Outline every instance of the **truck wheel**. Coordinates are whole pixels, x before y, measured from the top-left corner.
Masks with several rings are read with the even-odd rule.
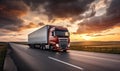
[[[43,45],[41,45],[41,50],[43,50]]]
[[[46,49],[45,45],[42,45],[42,50],[46,50]]]
[[[63,50],[63,52],[67,52],[67,50]]]
[[[53,50],[53,46],[51,44],[49,47],[49,50]]]

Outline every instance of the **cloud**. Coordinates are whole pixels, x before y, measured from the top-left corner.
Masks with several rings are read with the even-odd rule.
[[[116,35],[120,35],[120,33],[108,33],[106,34],[100,33],[98,34],[89,34],[85,36],[89,36],[96,37],[105,36]]]
[[[39,27],[40,26],[46,25],[42,22],[38,23]]]
[[[70,17],[75,18],[76,16],[80,17],[78,16],[83,13],[89,9],[90,5],[94,0],[24,0],[25,3],[30,7],[32,11],[33,11],[37,10],[35,11],[42,13],[40,12],[41,10],[40,9],[42,8],[39,9],[40,6],[43,6],[45,10],[44,13],[45,14],[49,17],[49,20],[55,20],[55,18],[69,18]]]
[[[5,33],[0,33],[0,36],[17,36],[15,34],[11,34]]]
[[[25,3],[30,7],[32,11],[36,10],[40,7],[39,6],[44,4],[50,0],[23,0],[24,2]]]
[[[65,18],[77,16],[84,12],[89,8],[89,4],[95,0],[49,0],[49,2],[47,6],[46,7],[47,14],[53,18],[55,17],[56,19],[56,17],[61,18]]]
[[[82,19],[84,17],[80,15],[88,10],[91,6],[91,3],[95,1],[93,0],[11,0],[13,1],[5,0],[0,0],[0,27],[1,29],[5,29],[13,31],[17,31],[22,28],[27,28],[31,26],[26,27],[26,26],[23,19],[24,19],[23,16],[25,16],[28,12],[29,11],[34,12],[38,12],[35,14],[41,15],[39,14],[44,14],[44,15],[49,17],[50,18],[46,18],[50,21],[48,22],[56,20],[56,18],[62,19],[63,20],[68,18],[72,18],[74,20],[78,19]],[[93,13],[89,14],[90,16],[95,14]],[[73,22],[71,19],[70,22],[72,21]],[[92,7],[91,9],[93,9]]]
[[[9,30],[14,31],[18,30],[18,28],[23,26],[23,20],[20,18],[23,16],[27,13],[28,9],[27,5],[21,0],[11,0],[13,1],[5,0],[0,0],[0,27],[1,29],[5,29]]]
[[[19,28],[19,32],[20,31],[27,29],[34,28],[45,25],[45,24],[41,22],[37,24],[36,24],[32,22],[31,22],[27,25],[25,25]]]
[[[79,27],[76,33],[80,34],[83,33],[93,33],[100,32],[105,30],[114,28],[114,26],[118,25],[118,24],[120,21],[120,0],[112,0],[112,1],[109,7],[107,8],[106,12],[107,13],[101,16],[98,16],[92,17],[88,19],[86,19],[81,23],[79,23],[78,27],[79,25]]]
[[[72,27],[72,26],[67,24],[66,27]]]
[[[119,6],[120,1],[118,0],[112,0],[111,3],[107,1],[111,1],[109,0],[103,0],[99,2],[99,0],[11,0],[13,1],[5,0],[0,0],[0,27],[1,29],[5,29],[13,31],[19,31],[23,29],[27,29],[36,27],[44,25],[44,23],[38,23],[39,22],[44,22],[38,20],[37,19],[37,24],[32,23],[28,23],[30,22],[28,19],[26,24],[23,19],[24,19],[23,16],[25,16],[28,12],[29,11],[34,12],[38,15],[44,14],[44,16],[49,16],[44,18],[46,18],[50,20],[49,22],[56,22],[56,20],[61,19],[61,20],[65,20],[70,18],[70,20],[69,21],[73,23],[76,21],[80,20],[84,20],[84,21],[78,24],[78,29],[76,33],[80,33],[78,34],[85,33],[93,33],[98,32],[112,28],[117,25],[118,25],[120,16],[120,4]],[[99,8],[104,7],[107,6],[106,13],[104,15],[100,16],[96,16],[96,10],[101,9]],[[70,23],[65,25],[68,27],[71,27],[71,25]],[[104,4],[104,6],[100,5],[103,4]],[[99,4],[96,3],[98,2]],[[108,5],[109,4],[110,4],[110,6]],[[27,23],[28,25],[26,25]],[[99,6],[101,7],[98,7]]]

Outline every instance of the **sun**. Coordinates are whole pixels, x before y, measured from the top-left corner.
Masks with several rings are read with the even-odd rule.
[[[85,40],[90,40],[91,38],[91,36],[82,35],[82,38]]]

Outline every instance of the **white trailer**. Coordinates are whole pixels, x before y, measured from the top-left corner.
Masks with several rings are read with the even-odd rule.
[[[48,30],[49,26],[47,25],[33,32],[28,35],[28,44],[38,44],[42,43],[47,44],[48,42]]]

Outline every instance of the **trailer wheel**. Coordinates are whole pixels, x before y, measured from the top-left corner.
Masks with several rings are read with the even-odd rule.
[[[40,43],[40,48],[42,51],[42,45]]]
[[[30,49],[31,48],[34,48],[34,44],[29,44]]]

